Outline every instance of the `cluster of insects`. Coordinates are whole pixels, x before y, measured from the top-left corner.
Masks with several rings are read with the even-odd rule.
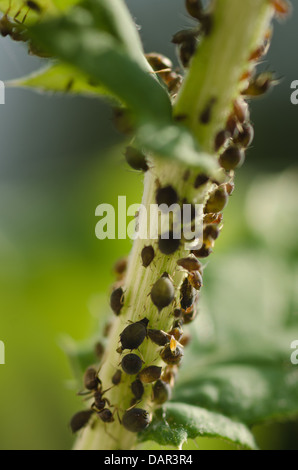
[[[234,101],[224,129],[220,130],[215,137],[214,149],[219,155],[219,162],[227,176],[226,183],[219,183],[202,172],[195,176],[187,170],[182,177],[185,182],[193,176],[193,191],[200,191],[207,188],[203,214],[203,236],[201,248],[192,250],[185,256],[176,260],[176,269],[183,273],[180,285],[176,286],[170,274],[165,272],[152,284],[148,296],[160,319],[163,309],[169,309],[170,327],[165,330],[155,328],[146,316],[124,326],[119,336],[119,345],[117,349],[119,360],[116,371],[111,378],[112,386],[104,390],[96,368],[90,367],[85,371],[84,382],[87,396],[93,400],[90,409],[79,412],[70,420],[73,433],[83,428],[95,414],[105,424],[114,422],[116,411],[120,424],[127,430],[134,433],[142,431],[147,428],[151,421],[151,413],[141,407],[143,400],[155,407],[160,406],[170,399],[178,369],[182,362],[184,354],[184,347],[190,342],[190,335],[183,331],[183,326],[191,323],[198,315],[198,301],[203,283],[203,266],[202,261],[210,255],[221,231],[223,217],[222,213],[234,189],[234,172],[245,160],[245,151],[251,144],[254,134],[250,119],[247,99],[263,95],[274,83],[272,74],[265,72],[258,74],[254,72],[255,67],[269,48],[272,31],[267,31],[263,43],[248,57],[248,70],[239,78],[243,86],[241,95]],[[173,36],[173,42],[178,46],[182,67],[187,68],[198,44],[200,37],[212,33],[212,14],[204,8],[200,0],[186,0],[186,10],[198,22],[198,26],[192,30],[180,31]],[[168,238],[159,237],[157,242],[148,243],[140,250],[140,263],[145,270],[150,269],[157,255],[168,257],[179,251],[182,243],[170,230]],[[175,96],[182,82],[182,76],[174,70],[172,62],[160,54],[146,54],[147,60],[166,86],[171,96]],[[127,269],[127,259],[121,258],[114,267],[116,279],[110,297],[110,306],[116,317],[120,316],[126,306],[125,276]],[[183,203],[176,189],[170,184],[163,186],[156,179],[155,203],[160,206]],[[129,385],[130,407],[124,410],[112,405],[105,395],[110,388],[119,386],[122,382]],[[125,153],[126,162],[135,170],[146,172],[150,169],[146,154],[132,146],[127,146]],[[215,96],[208,99],[199,116],[199,120],[202,125],[208,125],[212,117],[212,113],[217,101]],[[157,365],[145,362],[140,349],[148,341],[157,346]],[[127,117],[127,112],[124,108],[117,111],[117,122],[125,133],[131,134],[133,127]],[[283,0],[270,0],[277,15],[281,17],[289,13],[288,1]],[[103,357],[103,348],[97,345],[98,357]],[[196,217],[195,210],[191,217]]]

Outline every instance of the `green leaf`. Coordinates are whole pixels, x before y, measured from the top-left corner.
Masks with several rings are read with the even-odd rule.
[[[57,64],[50,65],[28,76],[6,82],[5,85],[9,87],[18,87],[33,88],[44,92],[45,91],[85,95],[90,96],[102,96],[115,101],[113,94],[105,87],[93,81],[84,74],[80,72],[75,68],[69,65],[62,63],[55,63]]]
[[[151,73],[142,54],[137,55],[141,58],[136,60],[136,51],[129,49],[127,43],[123,44],[120,32],[115,36],[113,28],[106,24],[104,28],[109,29],[109,33],[99,29],[101,24],[97,16],[93,16],[93,6],[99,0],[88,0],[84,6],[78,6],[71,10],[68,16],[34,26],[32,30],[33,39],[47,51],[61,60],[75,67],[95,80],[97,80],[134,111],[140,121],[157,120],[158,122],[171,120],[171,105],[168,95]]]
[[[182,445],[189,439],[194,439],[198,437],[207,437],[211,438],[220,437],[241,447],[247,449],[258,449],[252,435],[248,428],[244,425],[219,414],[210,412],[204,409],[180,403],[168,403],[162,410],[157,413],[149,427],[145,431],[140,434],[139,438],[142,442],[147,440],[151,440],[165,446],[170,445],[181,449]]]
[[[7,13],[9,17],[16,20],[21,22],[26,25],[34,24],[42,18],[43,19],[53,16],[59,15],[63,11],[65,11],[80,1],[78,0],[34,0],[34,2],[37,6],[39,8],[40,12],[26,6],[26,2],[23,0],[0,0],[0,9],[3,13]]]
[[[247,424],[252,425],[274,419],[281,419],[298,416],[298,369],[290,364],[283,367],[243,365],[231,364],[210,367],[204,370],[194,378],[179,384],[175,389],[175,400],[206,408],[210,410],[218,412]]]
[[[173,124],[171,125],[160,126],[152,124],[146,124],[140,128],[137,137],[138,144],[145,147],[147,151],[152,152],[156,155],[165,158],[177,161],[200,169],[207,174],[223,182],[225,178],[225,176],[219,165],[216,157],[207,153],[201,152],[189,131],[185,127]]]

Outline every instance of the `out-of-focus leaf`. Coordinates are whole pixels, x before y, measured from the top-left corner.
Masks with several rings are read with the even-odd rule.
[[[207,411],[205,409],[180,403],[168,403],[163,409],[158,412],[147,430],[140,434],[140,441],[150,440],[166,446],[173,446],[181,449],[183,443],[190,439],[194,439],[198,437],[220,437],[237,445],[247,449],[256,449],[257,447],[253,437],[248,428],[244,425],[219,414]]]
[[[100,31],[90,11],[82,6],[78,6],[71,11],[68,16],[34,26],[31,31],[34,39],[47,51],[67,63],[76,67],[82,72],[94,79],[107,88],[117,97],[133,110],[140,121],[157,120],[158,122],[171,120],[171,106],[169,98],[166,92],[142,62],[144,60],[142,54],[139,63],[122,42],[110,34]]]
[[[204,369],[191,380],[181,383],[175,390],[175,400],[206,408],[210,410],[218,412],[252,426],[264,421],[298,416],[298,369],[289,364],[282,367],[251,365],[241,365],[231,364],[210,367]]]
[[[115,99],[114,97],[107,88],[93,81],[73,67],[63,63],[56,63],[24,77],[6,82],[5,85],[9,87],[18,87],[33,88],[42,91],[56,92],[85,95],[98,96],[103,96],[107,98]]]

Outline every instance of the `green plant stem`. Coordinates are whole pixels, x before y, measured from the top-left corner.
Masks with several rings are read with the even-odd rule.
[[[249,56],[257,47],[261,45],[274,13],[269,0],[215,0],[213,7],[213,28],[210,34],[204,38],[191,62],[191,66],[175,103],[174,114],[186,116],[184,122],[192,131],[203,150],[214,153],[214,138],[218,131],[222,130],[232,109],[233,100],[239,95],[240,88],[246,85],[240,82],[240,77],[250,68],[255,67],[254,63],[248,64]],[[199,117],[209,103],[214,98],[214,104],[212,109],[210,122],[206,125],[201,123]]]
[[[261,43],[272,16],[272,9],[268,0],[217,0],[214,4],[214,25],[211,33],[202,43],[192,61],[190,69],[173,110],[176,115],[187,115],[186,125],[190,128],[204,150],[213,153],[214,137],[217,131],[223,128],[231,109],[233,100],[239,93],[239,80],[242,74],[247,68],[249,54]],[[119,345],[119,335],[128,324],[147,317],[151,328],[168,331],[173,322],[172,311],[173,305],[165,309],[159,314],[150,297],[151,288],[164,271],[172,276],[176,290],[176,301],[178,305],[179,287],[185,274],[177,269],[176,261],[181,257],[190,253],[182,248],[172,256],[165,256],[157,249],[157,241],[147,241],[136,239],[130,256],[125,285],[125,304],[119,317],[115,318],[99,375],[105,389],[112,387],[111,379],[119,365],[121,357],[116,351]],[[132,449],[137,445],[137,436],[125,430],[117,418],[116,410],[122,415],[123,411],[130,407],[132,396],[130,385],[135,378],[124,374],[121,383],[107,392],[106,396],[115,408],[115,422],[105,425],[95,416],[87,427],[80,434],[75,445],[75,449],[103,449],[107,450]],[[151,170],[146,173],[142,204],[147,208],[154,203],[157,184],[163,186],[170,184],[175,188],[181,199],[186,198],[188,202],[204,203],[212,183],[207,184],[201,192],[195,192],[193,183],[196,175],[192,172],[187,182],[183,178],[186,168],[174,163],[166,163],[153,158]],[[146,338],[139,350],[146,365],[164,365],[159,356],[159,348]],[[141,249],[150,243],[154,246],[156,255],[151,265],[147,268],[143,267],[141,261]],[[216,101],[210,122],[206,125],[200,124],[198,117],[210,99],[215,97]],[[143,400],[137,405],[149,411],[155,411],[151,399],[151,386],[147,385]],[[145,220],[139,219],[139,225],[144,224]]]

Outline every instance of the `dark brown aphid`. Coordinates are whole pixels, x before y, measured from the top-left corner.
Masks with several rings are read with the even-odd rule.
[[[231,137],[231,133],[227,130],[225,129],[223,130],[218,132],[218,133],[215,138],[215,140],[214,147],[216,152],[220,150],[226,143]]]
[[[213,243],[219,237],[220,231],[218,227],[214,224],[209,224],[204,227],[203,236],[203,240],[206,246],[211,245],[212,245],[212,241]]]
[[[197,38],[199,34],[199,30],[183,30],[178,32],[173,36],[172,41],[174,44],[179,45],[179,55],[181,63],[185,69],[188,67],[191,59],[196,51],[197,45]]]
[[[161,367],[155,366],[154,365],[143,369],[139,374],[139,378],[143,384],[144,382],[145,384],[154,382],[159,379],[161,375],[162,369]]]
[[[212,253],[212,251],[211,247],[206,247],[206,246],[204,243],[201,248],[198,250],[193,250],[192,253],[198,258],[205,258],[209,257]]]
[[[105,423],[110,423],[114,422],[114,418],[112,413],[109,409],[105,408],[104,409],[99,411],[97,414],[98,417]]]
[[[182,337],[179,342],[180,342],[180,344],[184,347],[186,347],[191,341],[191,335],[187,333],[184,333]]]
[[[167,186],[162,188],[158,189],[156,193],[156,202],[159,207],[163,204],[164,204],[169,207],[174,204],[178,203],[178,195],[175,189],[170,185]]]
[[[202,271],[202,265],[196,257],[192,255],[190,255],[190,256],[186,258],[182,258],[177,261],[177,265],[190,272],[195,271],[203,272]]]
[[[142,250],[141,254],[142,262],[143,267],[147,268],[151,263],[153,260],[155,256],[155,253],[152,245],[148,245],[150,246],[145,246]]]
[[[154,53],[149,53],[145,54],[145,56],[150,65],[155,71],[159,71],[167,69],[167,70],[171,71],[173,67],[173,64],[171,60],[167,57],[159,53],[158,53],[152,52]]]
[[[199,117],[199,121],[203,124],[205,125],[209,123],[211,120],[212,116],[212,112],[215,104],[216,104],[217,98],[214,97],[210,98],[210,99],[205,107]]]
[[[133,169],[146,172],[148,170],[148,166],[146,160],[146,156],[139,150],[131,146],[126,147],[125,157],[127,162]]]
[[[122,287],[119,287],[112,292],[110,299],[110,305],[114,313],[118,316],[123,306],[124,300],[124,293]]]
[[[189,273],[188,278],[190,283],[194,289],[199,290],[200,290],[203,285],[203,281],[202,276],[199,271],[193,271]]]
[[[245,159],[245,154],[243,150],[237,146],[230,146],[220,155],[219,160],[221,167],[228,171],[234,170],[242,165]]]
[[[77,413],[71,418],[70,425],[72,432],[75,433],[80,430],[87,425],[94,411],[93,409],[88,409],[90,410],[84,410]]]
[[[197,315],[197,313],[196,309],[190,309],[186,311],[185,311],[183,315],[183,320],[184,324],[188,324],[194,321]]]
[[[249,123],[243,123],[242,128],[234,139],[235,144],[245,149],[250,146],[253,140],[254,136],[254,131],[253,126]]]
[[[204,14],[204,9],[201,0],[186,0],[186,8],[188,12],[191,16],[199,21],[203,18]]]
[[[151,295],[151,299],[153,303],[160,311],[164,308],[171,304],[174,299],[175,291],[172,283],[170,279],[166,277],[161,277],[153,286],[150,295]]]
[[[268,72],[262,72],[251,80],[248,86],[242,93],[245,96],[250,97],[248,98],[258,97],[263,95],[273,87],[273,86],[278,82],[274,81],[272,73]]]
[[[180,238],[174,238],[174,233],[170,230],[169,233],[163,234],[163,235],[159,237],[158,244],[159,250],[165,255],[170,255],[174,253],[179,249],[181,240]]]
[[[180,308],[176,308],[173,313],[173,316],[178,319],[181,318],[182,314],[182,309]]]
[[[184,280],[180,289],[180,301],[182,309],[186,310],[188,308],[192,306],[194,299],[194,290],[192,286],[189,281],[188,277],[187,276]]]
[[[161,358],[166,364],[173,365],[178,365],[181,363],[183,356],[183,349],[179,346],[177,344],[177,346],[173,352],[170,346],[171,345],[166,345],[163,349],[160,354]]]
[[[12,34],[14,26],[9,19],[7,15],[8,13],[4,14],[0,20],[0,32],[3,37],[5,37]]]
[[[99,361],[102,359],[104,352],[105,349],[104,348],[103,344],[101,342],[97,342],[95,345],[94,350],[96,356]]]
[[[112,381],[113,385],[118,386],[121,381],[122,376],[122,372],[119,368],[115,373],[112,378]]]
[[[164,331],[155,329],[148,329],[147,333],[151,341],[159,346],[165,346],[170,340],[168,336]]]
[[[91,391],[97,389],[100,383],[100,381],[98,377],[98,374],[96,369],[92,367],[88,367],[84,375],[84,385],[86,389]]]
[[[153,400],[156,404],[161,405],[165,403],[167,401],[171,399],[171,388],[169,384],[161,380],[157,380],[157,381],[154,385],[152,390],[153,392]]]
[[[35,12],[39,14],[42,12],[42,9],[40,5],[36,2],[32,0],[26,0],[25,4],[26,4],[28,8],[29,8]]]
[[[234,138],[238,131],[238,120],[234,113],[232,113],[227,120],[226,129],[230,134],[231,138]]]
[[[138,355],[131,353],[124,356],[121,362],[121,364],[123,371],[129,375],[135,375],[139,373],[142,367],[143,362],[142,361]]]
[[[195,190],[204,185],[209,181],[209,177],[206,175],[202,173],[198,175],[195,180],[194,186]]]
[[[118,259],[114,265],[114,266],[113,270],[116,275],[117,279],[119,280],[123,279],[125,273],[127,268],[127,258],[126,257]]]
[[[123,416],[122,419],[122,423],[125,428],[126,429],[131,432],[140,432],[147,428],[150,423],[150,417],[149,413],[145,410],[138,408],[133,408],[131,409],[126,411]]]
[[[131,350],[136,349],[142,344],[144,340],[147,335],[147,326],[149,322],[148,318],[144,318],[144,319],[129,325],[124,329],[120,335],[120,339],[122,350],[128,349]]]
[[[144,386],[140,379],[136,379],[133,383],[132,381],[131,388],[132,392],[136,400],[141,400],[142,397],[144,393]]]
[[[218,188],[210,195],[210,196],[208,200],[204,209],[205,214],[206,213],[215,213],[220,212],[224,209],[227,204],[228,200],[228,196],[226,191],[224,187],[222,186]]]
[[[178,369],[176,365],[167,365],[162,375],[161,380],[165,382],[171,386],[172,387],[173,387],[175,383],[175,379],[177,375]]]

